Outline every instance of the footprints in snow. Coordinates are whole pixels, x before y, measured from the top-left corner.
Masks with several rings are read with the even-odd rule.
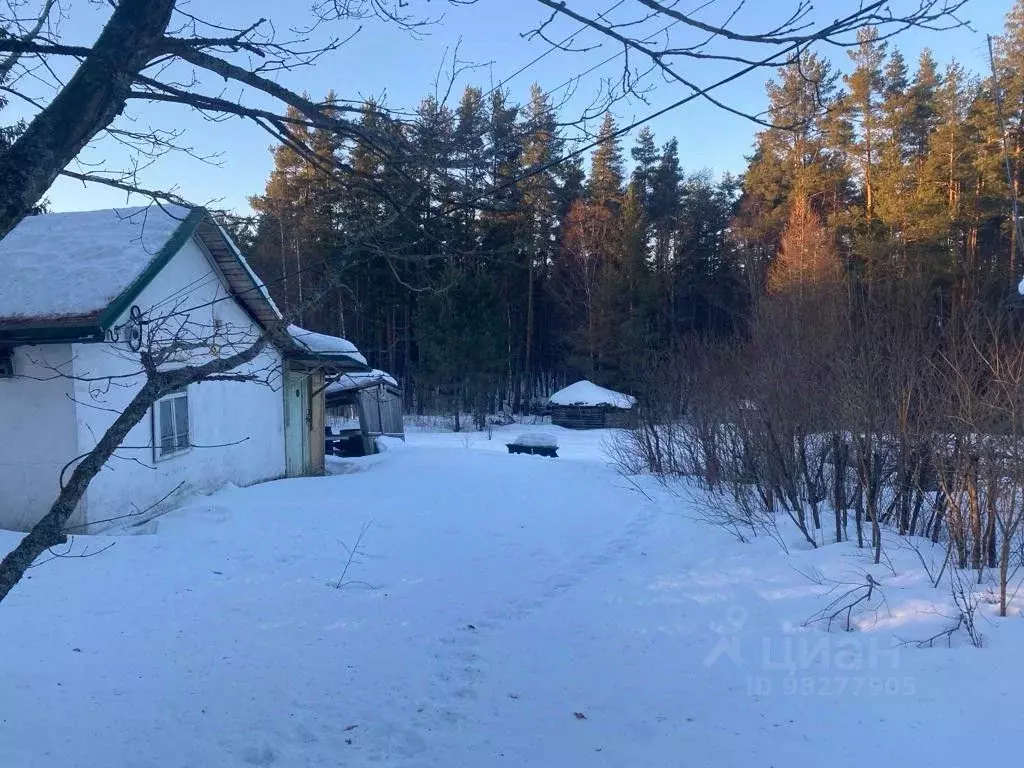
[[[438,667],[431,680],[428,702],[417,709],[417,718],[428,732],[439,726],[454,726],[470,718],[478,696],[476,688],[485,671],[488,660],[478,652],[483,639],[502,630],[509,623],[525,619],[585,580],[589,576],[620,558],[636,546],[655,518],[657,513],[648,509],[644,514],[634,519],[619,536],[607,542],[599,551],[579,559],[564,569],[555,572],[535,595],[516,598],[485,612],[482,619],[461,627],[438,640],[440,648],[436,656]]]

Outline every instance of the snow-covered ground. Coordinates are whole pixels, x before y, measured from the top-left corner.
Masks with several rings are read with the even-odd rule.
[[[75,538],[73,553],[105,551],[84,559],[59,558],[38,566],[0,607],[0,765],[20,768],[260,766],[394,766],[398,767],[577,766],[964,766],[1011,758],[1020,732],[1022,619],[980,620],[988,647],[975,650],[957,636],[953,648],[897,648],[896,638],[924,638],[943,626],[948,597],[929,588],[914,553],[891,546],[892,566],[874,567],[850,544],[786,555],[770,540],[743,545],[692,516],[692,508],[646,479],[625,480],[608,467],[601,443],[608,435],[535,427],[558,438],[560,459],[507,455],[504,441],[532,428],[516,426],[485,435],[411,433],[407,444],[373,457],[334,463],[332,477],[283,481],[219,493],[162,518],[143,535]],[[862,583],[870,570],[888,602],[853,615],[858,632],[831,632],[801,624],[825,605],[830,582]],[[10,547],[17,536],[1,534],[0,547]],[[346,570],[346,546],[358,552]]]

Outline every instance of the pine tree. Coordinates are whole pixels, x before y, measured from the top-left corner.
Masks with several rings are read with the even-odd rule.
[[[510,351],[508,368],[518,374],[525,365],[523,346],[525,335],[526,317],[524,282],[524,225],[522,213],[522,187],[516,183],[523,173],[523,145],[519,106],[509,103],[507,94],[500,89],[491,93],[488,108],[484,155],[487,172],[483,191],[492,191],[479,202],[478,226],[480,231],[481,253],[486,255],[501,299],[494,309],[503,319],[505,338],[505,348]]]
[[[937,93],[941,80],[936,62],[930,50],[925,49],[920,56],[917,68],[909,88],[909,113],[906,126],[906,145],[907,157],[903,172],[909,177],[909,189],[903,188],[903,197],[892,204],[900,209],[900,228],[903,241],[916,249],[920,256],[912,268],[917,271],[926,266],[928,252],[934,250],[938,232],[934,224],[935,208],[935,189],[927,179],[925,167],[930,154],[931,138],[938,124]],[[944,228],[946,224],[940,223],[938,229]]]
[[[634,388],[641,383],[637,378],[644,369],[643,361],[646,354],[659,347],[654,319],[657,306],[647,259],[648,229],[639,184],[631,183],[624,194],[618,221],[621,242],[611,252],[615,257],[606,262],[598,275],[596,326],[594,333],[602,377]]]
[[[320,331],[339,335],[343,326],[340,286],[337,258],[340,242],[338,236],[338,214],[342,191],[338,170],[338,165],[342,158],[342,140],[335,132],[314,127],[309,133],[309,148],[316,161],[303,163],[297,181],[305,196],[301,225],[306,241],[298,281],[300,303],[303,307],[301,321]],[[331,90],[324,100],[326,113],[337,107],[337,95]]]
[[[963,230],[974,188],[973,180],[974,170],[972,131],[970,117],[976,87],[962,66],[952,61],[947,67],[936,95],[937,126],[929,137],[929,155],[923,169],[924,192],[919,213],[924,228],[933,238],[948,237],[951,261],[948,266],[958,269],[962,268],[965,250]]]
[[[273,149],[274,166],[263,195],[250,198],[251,207],[264,219],[260,227],[265,247],[257,250],[254,257],[266,280],[271,284],[273,293],[287,315],[300,308],[302,266],[306,237],[303,227],[309,192],[303,185],[309,178],[305,171],[307,164],[295,146],[308,146],[310,139],[309,129],[305,128],[297,110],[290,108],[287,116],[294,121],[287,124],[293,143],[281,145]]]
[[[996,43],[996,71],[1001,91],[1001,122],[996,115],[997,121],[1005,124],[1005,136],[1003,136],[1003,125],[998,125],[1000,150],[1004,150],[1009,159],[1010,178],[1007,182],[1007,198],[1020,200],[1024,187],[1024,107],[1024,17],[1024,0],[1017,0],[1007,16],[1003,34]],[[1016,283],[1020,278],[1021,260],[1020,252],[1024,246],[1021,240],[1019,229],[1010,218],[1009,225],[1008,261],[1011,280]],[[996,89],[993,83],[991,90]]]
[[[734,225],[734,235],[742,243],[750,290],[760,290],[768,265],[780,249],[784,232],[798,197],[811,207],[827,226],[842,224],[851,205],[851,187],[844,148],[851,143],[851,129],[840,108],[840,95],[837,88],[838,75],[829,62],[812,53],[806,53],[778,71],[778,80],[768,82],[769,117],[774,127],[757,134],[754,152],[743,178],[739,212]]]
[[[884,247],[889,251],[889,258],[902,270],[906,269],[906,233],[912,214],[911,204],[915,188],[915,170],[913,162],[913,140],[911,135],[914,111],[913,96],[909,88],[908,71],[904,57],[897,49],[891,55],[885,67],[879,118],[877,165],[874,182],[876,194],[874,212],[885,225]]]
[[[606,295],[603,291],[606,270],[615,268],[620,256],[621,231],[618,212],[605,205],[581,199],[573,205],[564,223],[564,233],[549,287],[562,313],[564,325],[568,332],[563,342],[572,368],[588,376],[593,376],[603,368],[606,336]]]
[[[420,194],[420,228],[422,235],[420,246],[424,253],[442,254],[450,261],[452,254],[451,246],[452,222],[447,216],[445,192],[446,176],[455,165],[455,119],[450,109],[436,100],[432,95],[421,101],[411,132],[411,150],[415,163],[414,173],[418,179]]]
[[[410,251],[419,236],[419,221],[416,207],[405,209],[417,199],[416,178],[410,174],[415,165],[404,158],[410,150],[406,128],[392,121],[380,105],[371,101],[363,105],[361,121],[367,135],[392,135],[395,149],[387,161],[376,148],[357,140],[349,151],[348,162],[351,172],[346,176],[338,218],[344,257],[343,268],[346,294],[345,336],[355,341],[375,364],[402,378],[408,393],[414,390],[410,360],[412,354],[409,322],[410,302],[406,285],[416,279],[414,258]]]
[[[941,82],[937,64],[930,49],[924,49],[920,55],[917,69],[911,86],[910,95],[912,106],[912,115],[909,127],[908,143],[913,157],[918,160],[922,159],[927,155],[930,136],[937,124],[936,98],[937,90]]]
[[[848,54],[856,66],[852,73],[844,78],[849,91],[846,101],[849,117],[856,127],[854,139],[850,147],[850,153],[859,172],[864,198],[864,214],[869,223],[874,217],[876,173],[882,139],[882,123],[881,106],[885,84],[883,70],[886,54],[886,44],[878,39],[877,29],[866,26],[858,31],[858,47]]]

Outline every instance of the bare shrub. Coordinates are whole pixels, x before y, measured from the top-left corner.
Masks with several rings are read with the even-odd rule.
[[[806,544],[814,546],[851,539],[850,518],[857,546],[871,548],[875,564],[883,562],[883,527],[890,526],[902,536],[921,535],[948,544],[950,556],[930,578],[937,583],[948,566],[973,571],[979,583],[989,571],[997,574],[1001,615],[1008,611],[1010,581],[1024,560],[1024,350],[1007,310],[964,301],[952,315],[927,280],[900,276],[866,281],[848,278],[777,291],[759,300],[743,341],[694,344],[652,365],[644,377],[648,383],[640,424],[624,436],[618,451],[619,464],[630,472],[649,471],[664,479],[685,480],[695,489],[699,515],[743,538],[767,532],[782,541],[787,519]]]
[[[888,606],[881,584],[869,573],[863,573],[863,582],[848,583],[844,582],[831,582],[828,594],[831,599],[823,608],[813,614],[804,622],[804,626],[823,625],[827,632],[837,628],[847,632],[855,631],[854,618],[866,614],[876,614],[880,610]],[[816,583],[825,584],[825,580],[816,580]]]

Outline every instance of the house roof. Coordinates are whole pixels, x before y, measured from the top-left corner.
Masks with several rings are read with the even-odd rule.
[[[148,269],[161,261],[169,250],[172,256],[188,236],[190,210],[176,206],[163,208],[136,208],[55,214],[27,217],[0,242],[0,273],[5,277],[0,283],[0,328],[58,326],[100,326],[105,312],[140,281]]]
[[[33,342],[100,339],[191,237],[199,241],[217,265],[236,300],[263,327],[282,318],[264,286],[230,238],[205,209],[166,205],[51,214],[27,217],[0,242],[0,327],[0,340]]]
[[[549,399],[550,405],[592,407],[609,406],[621,409],[632,409],[636,404],[636,398],[632,396],[601,387],[587,380],[581,380],[555,393]]]
[[[233,297],[256,322],[268,329],[283,318],[267,289],[230,237],[205,208],[165,205],[43,215],[25,218],[0,244],[0,342],[43,343],[49,341],[98,341],[191,237],[198,241],[216,265]],[[279,342],[286,357],[302,361],[333,361],[340,370],[367,371],[366,360],[346,341],[347,348],[316,351],[290,337]]]

